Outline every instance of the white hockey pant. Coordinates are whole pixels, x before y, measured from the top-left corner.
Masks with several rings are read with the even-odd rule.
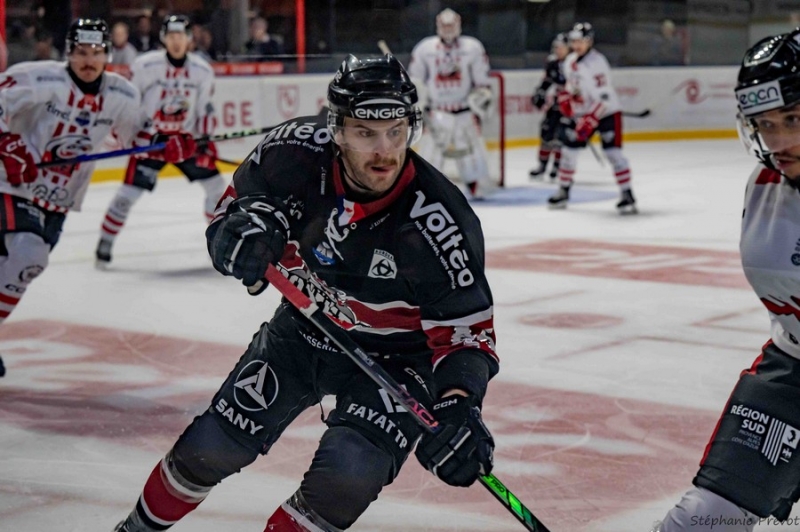
[[[703,488],[694,487],[685,493],[680,502],[668,512],[661,525],[655,532],[752,532],[758,521],[758,517],[720,496]]]

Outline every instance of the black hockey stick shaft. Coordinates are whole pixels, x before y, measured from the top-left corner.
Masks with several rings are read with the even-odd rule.
[[[622,111],[622,115],[626,117],[643,118],[648,116],[652,113],[650,109],[646,109],[640,112]]]
[[[80,155],[76,157],[68,159],[58,159],[50,161],[37,163],[37,167],[42,168],[54,166],[61,166],[77,164],[87,162],[160,150],[166,148],[166,142],[156,144],[129,148],[98,153]],[[199,144],[211,142],[219,142],[268,133],[275,126],[270,126],[263,128],[246,130],[196,138],[195,142]]]
[[[343,352],[355,362],[360,368],[392,397],[406,408],[425,430],[434,433],[440,430],[440,426],[431,413],[417,400],[394,380],[387,372],[338,326],[304,293],[293,284],[274,266],[270,265],[266,273],[266,279],[296,308],[304,315]],[[550,532],[548,528],[512,493],[492,474],[479,477],[480,482],[531,532]]]

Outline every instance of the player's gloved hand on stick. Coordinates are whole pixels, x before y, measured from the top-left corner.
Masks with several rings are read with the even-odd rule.
[[[415,453],[420,463],[448,485],[466,487],[475,482],[479,475],[487,475],[492,471],[494,442],[490,432],[482,421],[478,397],[472,396],[452,395],[441,399],[432,408],[432,413],[442,428],[436,433],[425,433],[417,446]]]
[[[215,168],[216,161],[218,157],[218,154],[215,143],[208,141],[210,142],[201,142],[197,144],[196,165],[202,168],[206,168],[211,169]]]
[[[29,183],[34,181],[38,175],[38,171],[36,163],[28,150],[24,141],[19,135],[12,133],[5,133],[0,136],[0,159],[4,165],[9,183],[13,186],[19,186],[23,183]]]
[[[531,98],[532,105],[538,109],[542,108],[546,102],[546,95],[545,91],[537,90]]]
[[[282,211],[273,205],[274,201],[264,195],[242,197],[232,202],[227,208],[225,217],[221,221],[211,224],[206,232],[209,253],[215,269],[225,275],[229,275],[241,280],[245,286],[251,287],[262,280],[269,265],[277,263],[281,258],[289,236],[289,225],[288,220]]]
[[[582,142],[588,140],[599,125],[599,120],[592,114],[588,114],[577,119],[575,128],[576,130],[577,139]]]
[[[197,148],[194,138],[188,133],[183,132],[172,134],[156,134],[153,138],[153,144],[166,142],[165,149],[155,153],[157,157],[169,163],[176,163],[181,162],[193,156]]]

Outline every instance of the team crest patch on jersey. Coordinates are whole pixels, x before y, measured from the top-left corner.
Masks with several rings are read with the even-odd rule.
[[[75,120],[80,126],[84,127],[90,123],[91,117],[90,113],[86,110],[82,110],[75,119]]]
[[[234,385],[234,398],[239,407],[247,411],[256,412],[268,409],[277,396],[279,387],[277,376],[265,361],[256,360],[249,363],[241,370]]]
[[[392,254],[379,249],[375,249],[367,277],[382,279],[392,279],[396,278],[397,272],[397,267]]]

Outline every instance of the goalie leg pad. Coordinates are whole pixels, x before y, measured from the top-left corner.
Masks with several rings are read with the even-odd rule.
[[[780,520],[785,520],[800,495],[800,412],[797,407],[800,402],[800,362],[769,343],[750,370],[743,373],[732,394],[707,448],[694,484],[714,492],[761,517],[772,515]]]
[[[489,173],[486,148],[478,126],[473,116],[469,113],[455,114],[457,126],[454,136],[455,158],[459,174],[464,183],[487,182],[489,178]]]

